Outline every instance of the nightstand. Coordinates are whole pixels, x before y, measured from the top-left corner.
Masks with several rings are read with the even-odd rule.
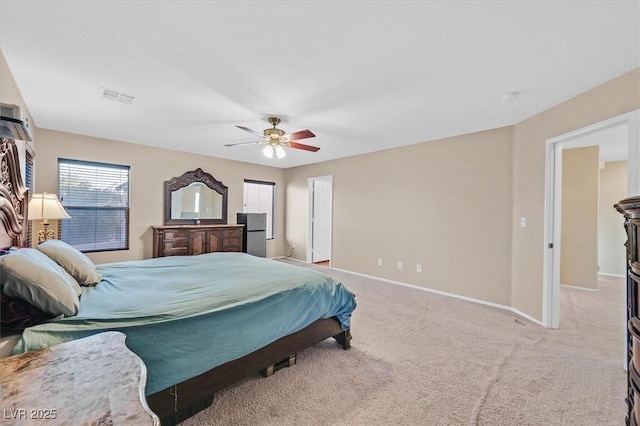
[[[6,358],[0,360],[0,424],[16,424],[77,425],[83,424],[106,425],[159,425],[158,417],[148,408],[145,397],[146,368],[142,360],[125,346],[125,334],[118,332],[107,332]]]

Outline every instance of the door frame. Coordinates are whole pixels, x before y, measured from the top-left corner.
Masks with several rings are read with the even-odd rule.
[[[615,126],[624,125],[628,126],[628,195],[640,194],[640,110],[636,110],[546,140],[545,155],[545,182],[544,227],[543,305],[542,322],[543,326],[547,328],[558,329],[560,320],[560,283],[561,221],[562,149],[571,148],[590,145],[579,140],[586,136]],[[552,243],[552,250],[547,246]]]
[[[327,175],[325,176],[321,176],[308,178],[307,191],[308,208],[307,209],[308,214],[307,217],[307,233],[306,256],[306,262],[311,264],[313,259],[312,255],[313,243],[313,204],[314,198],[313,184],[315,180],[321,180],[328,181],[330,184],[331,191],[329,199],[329,224],[330,230],[329,234],[330,238],[329,246],[330,254],[330,263],[332,259],[333,224],[333,175]]]

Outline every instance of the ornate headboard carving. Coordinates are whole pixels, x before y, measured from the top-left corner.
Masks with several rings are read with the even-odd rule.
[[[15,143],[12,139],[2,138],[0,144],[0,220],[3,226],[0,230],[0,246],[13,245],[23,245],[26,234],[27,206],[27,189],[23,183],[20,168],[18,149]]]

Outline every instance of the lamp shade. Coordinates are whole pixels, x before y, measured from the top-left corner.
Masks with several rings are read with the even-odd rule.
[[[272,145],[267,145],[262,151],[264,156],[270,159],[272,159],[274,154],[274,149]]]
[[[278,159],[281,159],[285,157],[286,155],[286,153],[282,146],[279,145],[275,147],[275,151]]]
[[[72,218],[67,213],[55,194],[44,192],[46,193],[34,193],[30,201],[28,207],[29,220],[46,220],[65,219]]]

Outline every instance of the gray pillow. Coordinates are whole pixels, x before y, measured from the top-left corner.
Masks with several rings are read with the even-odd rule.
[[[36,248],[65,269],[80,285],[89,286],[94,286],[103,278],[93,263],[87,256],[72,246],[60,240],[48,240],[39,244]]]
[[[0,258],[0,285],[2,292],[8,296],[22,299],[44,311],[56,315],[72,316],[76,315],[79,307],[79,296],[82,290],[74,278],[67,273],[64,269],[38,250],[28,248],[24,248]]]

